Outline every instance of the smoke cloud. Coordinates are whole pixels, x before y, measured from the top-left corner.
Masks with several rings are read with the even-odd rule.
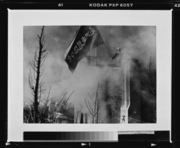
[[[44,43],[45,48],[47,51],[48,55],[46,59],[42,68],[44,71],[42,78],[44,82],[44,86],[43,86],[46,90],[42,96],[47,97],[49,87],[51,86],[50,98],[54,96],[54,101],[59,101],[66,92],[68,97],[73,91],[73,93],[69,101],[69,102],[75,104],[76,110],[80,110],[88,113],[88,110],[85,104],[84,98],[92,102],[88,94],[90,94],[92,98],[95,98],[98,83],[101,84],[107,79],[111,79],[115,82],[120,82],[121,84],[122,79],[121,75],[122,75],[123,66],[118,70],[114,70],[107,65],[112,62],[109,53],[113,55],[116,53],[116,50],[119,46],[121,49],[121,55],[116,59],[117,63],[123,63],[128,66],[131,62],[130,68],[134,67],[133,59],[137,59],[143,67],[147,67],[147,66],[151,57],[152,64],[155,69],[156,67],[156,27],[152,26],[98,26],[98,29],[104,39],[105,45],[102,45],[97,48],[98,62],[102,65],[101,67],[95,66],[90,65],[86,57],[79,62],[77,67],[73,73],[69,70],[67,65],[63,58],[67,48],[75,35],[76,31],[79,27],[77,26],[45,26],[45,30],[44,35],[45,38]],[[28,77],[31,68],[31,72],[32,74],[34,70],[32,70],[29,63],[33,60],[34,54],[38,47],[38,40],[37,36],[41,31],[41,26],[25,26],[24,29],[24,85],[24,101],[26,102],[33,99],[29,86],[28,81]],[[99,97],[102,98],[104,91],[102,86],[99,91]],[[93,55],[94,51],[92,50],[88,55]],[[134,75],[133,71],[131,71],[131,75]]]

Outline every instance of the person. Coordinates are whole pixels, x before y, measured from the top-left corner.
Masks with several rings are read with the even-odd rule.
[[[112,58],[113,62],[113,64],[116,64],[115,60],[121,52],[121,51],[120,47],[118,47],[115,54]]]

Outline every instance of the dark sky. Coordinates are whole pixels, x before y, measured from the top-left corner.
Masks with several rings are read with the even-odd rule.
[[[73,91],[75,91],[70,100],[70,101],[79,106],[84,106],[84,99],[87,95],[87,93],[91,93],[95,92],[98,81],[99,82],[104,78],[110,76],[116,77],[109,68],[101,68],[89,66],[87,62],[86,58],[82,59],[79,63],[74,73],[72,74],[63,58],[67,48],[71,42],[79,26],[45,26],[45,30],[44,34],[45,38],[45,43],[44,45],[47,50],[48,55],[43,66],[44,72],[42,77],[45,83],[43,88],[47,89],[43,95],[43,97],[46,97],[48,92],[49,87],[51,86],[51,90],[50,97],[55,97],[56,100],[60,100],[63,94],[67,91],[69,95]],[[122,54],[130,56],[132,58],[136,58],[146,67],[148,63],[151,56],[154,66],[156,61],[156,28],[153,26],[98,26],[98,29],[106,45],[107,46],[102,45],[102,46],[98,48],[102,50],[98,53],[102,55],[107,52],[107,48],[112,52],[110,53],[115,53],[118,46],[122,49]],[[32,97],[28,83],[28,75],[31,68],[29,62],[33,61],[34,54],[38,46],[38,39],[37,35],[41,33],[41,26],[24,26],[24,39],[23,43],[24,55],[24,100],[28,104],[28,98],[30,99],[34,98]],[[32,74],[34,72],[31,70]],[[123,58],[124,56],[120,57]]]

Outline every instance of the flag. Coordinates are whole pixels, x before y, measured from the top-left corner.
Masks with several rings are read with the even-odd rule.
[[[67,48],[67,53],[65,55],[65,60],[68,65],[69,68],[72,73],[75,69],[79,61],[84,58],[91,49],[95,48],[100,45],[104,43],[104,42],[96,26],[81,26],[77,31],[75,36],[68,49]]]

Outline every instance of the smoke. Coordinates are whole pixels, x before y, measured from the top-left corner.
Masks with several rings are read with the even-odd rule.
[[[131,70],[135,65],[132,59],[137,59],[143,67],[147,67],[147,66],[151,57],[152,64],[155,69],[156,63],[156,28],[153,26],[98,26],[98,29],[102,36],[104,40],[105,44],[101,45],[97,48],[98,62],[102,65],[101,67],[93,66],[88,62],[88,58],[84,58],[79,62],[77,67],[73,73],[70,72],[66,63],[63,58],[67,48],[72,40],[78,27],[79,26],[45,26],[45,30],[44,35],[45,38],[44,43],[45,48],[47,51],[48,55],[43,65],[44,73],[42,76],[42,80],[44,81],[44,87],[47,91],[42,95],[46,97],[48,93],[48,88],[51,86],[50,98],[55,97],[54,101],[59,101],[66,92],[68,97],[73,91],[73,93],[69,101],[69,102],[74,104],[75,108],[80,111],[88,113],[89,112],[85,104],[85,99],[87,99],[93,107],[93,102],[90,98],[88,94],[95,100],[98,83],[100,84],[99,94],[99,98],[102,100],[104,92],[103,84],[106,79],[111,79],[112,82],[121,82],[122,76],[122,72],[126,66],[126,69],[130,63]],[[27,98],[33,99],[31,94],[30,96],[30,88],[28,88],[28,75],[30,67],[29,62],[33,60],[34,53],[38,46],[38,40],[37,36],[41,31],[41,27],[31,26],[25,26],[24,29],[24,96],[24,100],[28,102]],[[113,56],[116,52],[117,47],[121,47],[121,53],[116,60],[119,65],[125,65],[118,70],[114,70],[107,65],[112,62],[109,53]],[[136,72],[131,71],[131,75],[138,75],[134,73]],[[94,55],[93,50],[88,55]],[[103,101],[102,106],[106,105]]]
[[[58,70],[57,75],[59,75],[62,77],[55,77],[58,79],[53,79],[52,83],[52,79],[48,79],[52,74],[52,70],[48,70],[48,72],[44,76],[48,78],[46,78],[46,82],[47,84],[51,83],[52,85],[52,89],[51,94],[55,94],[53,95],[56,96],[56,101],[60,100],[66,92],[68,97],[73,91],[72,97],[71,95],[69,102],[73,104],[74,104],[75,107],[77,111],[85,112],[87,113],[89,112],[85,104],[85,99],[89,101],[89,102],[92,107],[94,106],[94,102],[90,99],[90,97],[95,101],[98,84],[101,85],[102,82],[108,78],[112,77],[115,81],[119,79],[118,73],[111,70],[112,69],[107,67],[105,68],[101,68],[89,65],[88,64],[87,60],[86,58],[79,62],[79,64],[73,74],[69,70],[68,72],[66,66],[62,65],[61,67],[60,62],[58,67],[62,70]],[[98,93],[98,98],[101,99],[102,97],[103,89],[100,87]],[[52,64],[50,65],[54,65],[53,62],[54,63],[59,64],[56,62],[52,61],[51,60]],[[53,76],[56,76],[56,72],[54,72]],[[66,68],[64,68],[62,67],[66,67]]]
[[[116,52],[117,47],[120,47],[122,52],[122,56],[120,57],[119,62],[121,62],[123,60],[127,60],[127,57],[129,57],[129,59],[137,59],[143,64],[141,65],[147,66],[147,65],[151,56],[153,64],[155,67],[156,61],[156,27],[154,26],[124,26],[120,27],[116,26],[102,26],[104,27],[99,27],[99,29],[101,33],[109,51],[110,51],[113,56]]]

